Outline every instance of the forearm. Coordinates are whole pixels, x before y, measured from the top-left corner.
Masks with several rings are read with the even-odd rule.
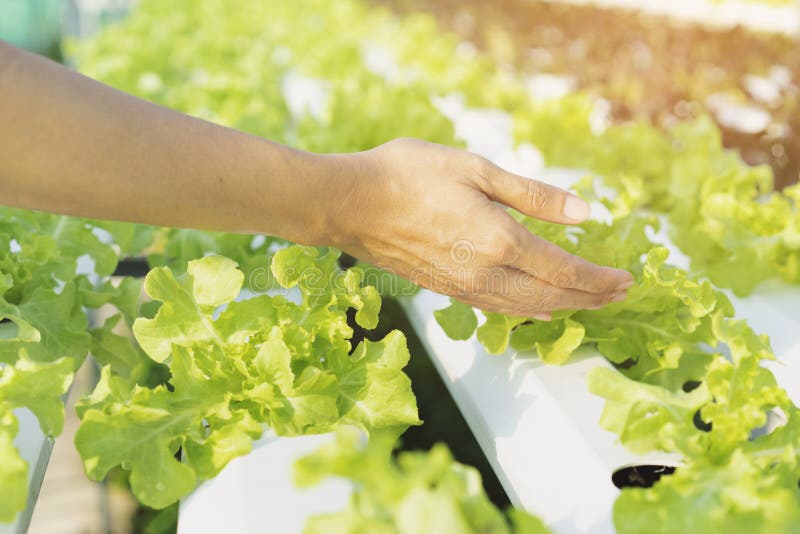
[[[0,204],[96,218],[234,232],[265,232],[301,242],[317,242],[327,222],[325,212],[312,200],[331,186],[329,182],[347,174],[343,158],[309,154],[175,112],[122,93],[44,59],[0,43]]]

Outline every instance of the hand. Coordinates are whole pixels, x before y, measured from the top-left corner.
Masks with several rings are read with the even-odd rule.
[[[541,220],[564,224],[575,224],[589,218],[589,207],[586,202],[560,189],[506,172],[478,155],[414,139],[397,139],[369,151],[340,157],[349,159],[351,171],[335,182],[337,189],[330,197],[329,233],[324,240],[358,258],[399,275],[418,285],[453,297],[484,310],[549,320],[551,311],[561,309],[595,309],[623,299],[634,280],[629,272],[592,264],[531,233],[511,217],[499,203]]]

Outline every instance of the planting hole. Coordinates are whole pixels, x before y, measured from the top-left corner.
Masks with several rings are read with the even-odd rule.
[[[623,370],[628,369],[634,366],[638,362],[638,358],[630,358],[618,363],[612,362],[615,368]]]
[[[688,381],[683,384],[682,388],[684,392],[688,393],[699,387],[701,385],[701,381],[691,380],[689,381]]]
[[[648,488],[652,486],[663,476],[673,474],[676,468],[671,466],[645,464],[647,465],[637,465],[620,468],[612,474],[612,481],[617,488],[622,489],[632,487]]]
[[[712,423],[704,421],[701,416],[699,408],[695,413],[693,417],[693,422],[695,427],[699,430],[706,432],[710,432],[713,427]]]

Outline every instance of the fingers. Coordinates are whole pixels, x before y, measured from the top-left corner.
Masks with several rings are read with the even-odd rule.
[[[575,289],[592,293],[606,293],[625,290],[633,285],[633,277],[626,271],[596,265],[577,256],[568,253],[559,247],[531,233],[514,221],[513,228],[505,227],[505,233],[513,236],[512,242],[515,250],[499,256],[513,259],[507,265],[526,272],[535,272],[537,277],[556,287]],[[505,171],[487,160],[482,160],[481,174],[487,181],[483,191],[492,199],[533,217],[555,223],[572,224],[581,222],[588,218],[590,210],[587,202],[559,188]]]
[[[485,272],[473,273],[471,279],[466,282],[419,271],[413,272],[409,275],[400,275],[417,285],[441,294],[450,296],[481,310],[519,317],[525,317],[548,321],[552,319],[552,312],[560,310],[598,310],[611,303],[623,301],[627,295],[625,291],[603,294],[589,293],[573,289],[555,287],[515,269],[506,267],[494,267],[488,277]]]
[[[605,294],[589,293],[573,289],[555,287],[525,272],[509,267],[497,267],[487,270],[473,272],[468,280],[456,286],[443,287],[434,280],[420,280],[422,285],[439,292],[447,294],[482,310],[522,317],[532,317],[549,321],[551,312],[558,310],[598,309],[610,303],[623,300],[625,296],[624,292]]]
[[[578,197],[558,188],[533,179],[526,178],[506,171],[486,160],[484,164],[484,175],[488,182],[485,193],[493,200],[503,204],[532,217],[551,222],[565,224],[575,224],[585,221],[590,216],[590,208],[588,203]]]
[[[395,259],[388,264],[366,255],[363,259],[410,280],[414,284],[441,294],[451,296],[483,310],[510,315],[549,320],[551,311],[562,310],[598,309],[612,302],[618,302],[625,299],[625,290],[602,292],[589,292],[567,287],[558,287],[542,279],[536,271],[495,264],[491,265],[470,262],[459,265],[431,262],[421,269],[418,262],[409,263]]]
[[[633,284],[633,277],[629,272],[619,269],[597,265],[577,256],[570,254],[554,244],[531,233],[515,222],[514,225],[515,243],[518,253],[514,256],[510,266],[535,275],[539,279],[555,287],[573,289],[591,293],[611,293],[628,290]]]

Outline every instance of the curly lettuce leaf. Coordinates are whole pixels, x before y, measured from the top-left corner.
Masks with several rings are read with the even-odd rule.
[[[444,331],[451,339],[458,340],[468,340],[474,333],[478,326],[478,319],[472,307],[454,299],[450,299],[451,304],[446,308],[434,311],[434,317]]]
[[[643,454],[654,450],[669,451],[681,450],[685,451],[692,450],[700,432],[693,425],[694,413],[711,400],[710,394],[707,387],[701,386],[688,393],[680,392],[672,392],[662,387],[638,382],[625,377],[620,373],[604,367],[600,367],[592,370],[586,378],[590,392],[605,398],[606,402],[600,420],[600,426],[618,435],[621,442],[634,453]]]
[[[783,473],[766,471],[751,457],[737,450],[724,465],[700,463],[679,467],[673,475],[662,477],[651,489],[631,488],[625,489],[615,503],[613,512],[614,524],[619,534],[671,534],[681,532],[692,532],[736,534],[792,532],[800,525],[800,499],[797,488],[797,477],[787,477]]]
[[[520,510],[513,510],[511,523],[491,502],[483,491],[480,476],[475,469],[455,462],[448,449],[440,444],[425,452],[401,452],[395,460],[392,455],[394,436],[373,435],[367,444],[353,429],[341,429],[333,441],[295,463],[295,483],[302,487],[314,485],[326,477],[334,476],[346,478],[354,484],[355,491],[347,508],[339,512],[316,516],[309,519],[304,530],[305,534],[328,533],[358,533],[417,534],[423,532],[521,534],[545,534],[549,531],[540,520]]]
[[[401,370],[410,359],[403,334],[394,331],[378,342],[364,341],[352,349],[346,310],[356,309],[356,319],[364,326],[375,325],[381,300],[372,286],[361,287],[361,270],[340,271],[336,262],[338,253],[294,245],[276,253],[272,267],[276,280],[300,290],[300,304],[295,304],[282,295],[262,295],[236,302],[245,278],[232,260],[214,255],[190,262],[183,274],[177,277],[165,266],[151,271],[144,282],[147,293],[162,303],[153,319],[137,318],[132,329],[143,351],[155,362],[164,363],[170,371],[169,384],[152,387],[136,383],[134,354],[128,354],[123,361],[111,361],[94,393],[77,407],[83,421],[75,439],[89,476],[100,481],[116,465],[130,471],[133,493],[149,507],[164,508],[190,491],[198,481],[215,476],[232,458],[247,453],[266,425],[280,435],[297,435],[330,431],[345,422],[371,432],[382,430],[397,434],[410,425],[420,424],[410,381]],[[121,343],[105,328],[96,334],[101,340],[116,347]],[[129,374],[111,371],[115,364]],[[184,462],[174,458],[180,448]]]
[[[559,365],[565,363],[573,352],[583,344],[585,329],[582,324],[569,318],[551,322],[533,321],[527,322],[513,329],[510,336],[510,344],[513,349],[519,351],[535,350],[540,359],[546,363],[553,365]]]

